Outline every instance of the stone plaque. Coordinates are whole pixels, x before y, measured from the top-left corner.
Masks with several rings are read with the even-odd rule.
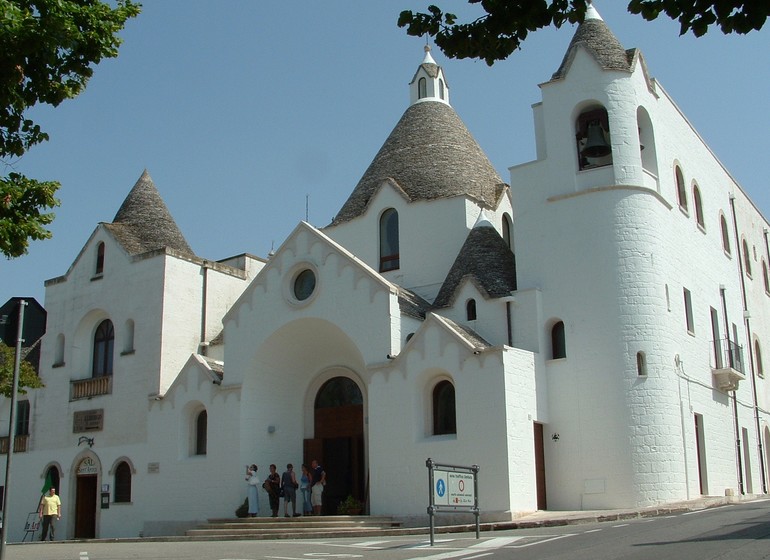
[[[73,433],[78,433],[95,431],[99,431],[103,429],[104,411],[103,409],[96,409],[91,410],[75,412],[73,416]]]

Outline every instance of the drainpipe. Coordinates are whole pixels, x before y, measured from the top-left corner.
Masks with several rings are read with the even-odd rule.
[[[734,432],[736,444],[737,474],[740,495],[744,494],[743,472],[741,446],[737,404],[736,391],[734,390],[732,395]],[[731,347],[729,321],[727,311],[725,292],[725,287],[720,284],[720,294],[725,325],[726,338],[728,354],[728,365],[734,368],[734,355]]]
[[[207,350],[208,344],[206,338],[207,305],[207,279],[208,263],[204,262],[202,269],[202,284],[201,307],[200,343],[200,352],[203,356],[207,356]]]
[[[741,285],[741,291],[743,306],[743,312],[747,341],[749,360],[749,369],[751,377],[752,399],[760,467],[760,478],[763,493],[767,493],[767,487],[765,473],[765,466],[762,448],[762,436],[760,427],[758,403],[752,342],[750,324],[750,313],[748,307],[747,295],[738,235],[737,220],[735,208],[735,195],[730,195],[730,202],[735,236],[738,247],[738,257]]]
[[[513,347],[513,333],[512,329],[511,306],[511,302],[506,300],[506,308],[507,330],[507,334],[508,346]]]

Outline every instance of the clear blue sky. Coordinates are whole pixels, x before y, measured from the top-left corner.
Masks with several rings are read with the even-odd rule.
[[[119,57],[99,64],[84,94],[55,108],[36,109],[32,115],[52,137],[14,164],[18,170],[41,180],[58,179],[62,184],[52,240],[32,243],[29,254],[13,261],[0,260],[0,304],[12,296],[36,297],[43,304],[45,280],[65,273],[99,221],[110,222],[128,192],[146,167],[191,246],[198,256],[214,260],[246,252],[265,257],[273,242],[277,248],[304,215],[308,195],[310,223],[324,227],[341,206],[408,105],[408,83],[422,59],[424,40],[410,37],[395,25],[401,9],[425,10],[430,0],[345,1],[145,0],[142,14],[127,24]],[[641,48],[650,70],[766,217],[770,215],[770,28],[745,36],[725,36],[715,31],[700,39],[678,36],[678,25],[667,18],[651,23],[626,13],[624,0],[595,0],[595,6],[624,46]],[[490,68],[482,62],[447,59],[434,47],[433,56],[446,70],[453,105],[505,181],[509,180],[506,168],[535,158],[531,105],[540,100],[539,87],[558,67],[575,29],[570,26],[533,33],[519,52]],[[476,13],[464,3],[455,0],[432,1],[460,13]]]

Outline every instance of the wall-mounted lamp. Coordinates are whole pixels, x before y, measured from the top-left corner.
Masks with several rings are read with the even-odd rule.
[[[560,437],[561,436],[557,433],[553,433],[552,438],[551,436],[552,441],[557,442],[559,441]]]
[[[79,446],[84,443],[88,443],[89,447],[93,447],[94,443],[94,438],[90,438],[86,436],[80,436],[78,442],[78,446]]]
[[[276,431],[276,427],[273,425],[269,425],[267,428],[267,432],[270,434],[272,434]]]

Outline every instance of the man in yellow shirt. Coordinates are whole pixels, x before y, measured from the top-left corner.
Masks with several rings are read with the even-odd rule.
[[[59,521],[61,517],[61,502],[59,497],[56,493],[55,488],[51,487],[48,494],[42,497],[39,505],[38,514],[42,521],[42,528],[41,541],[45,541],[48,535],[50,541],[54,541],[55,528],[54,517]]]

